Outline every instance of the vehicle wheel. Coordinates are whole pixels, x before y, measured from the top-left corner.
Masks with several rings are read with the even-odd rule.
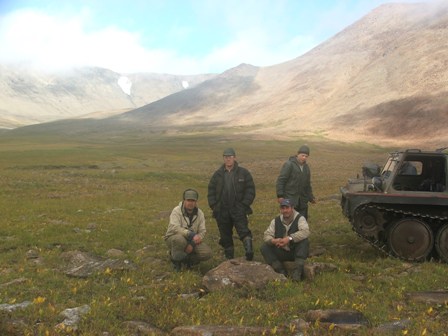
[[[354,225],[355,231],[367,238],[370,237],[377,238],[379,232],[382,228],[384,221],[382,218],[381,214],[373,209],[367,208],[360,210],[355,214]]]
[[[399,220],[392,225],[388,231],[387,238],[390,251],[396,256],[403,259],[411,261],[421,261],[427,258],[430,252],[432,251],[434,243],[434,237],[431,228],[423,221],[412,218],[406,218]]]
[[[439,229],[437,234],[435,243],[436,249],[440,258],[445,262],[448,263],[448,224],[446,224]]]

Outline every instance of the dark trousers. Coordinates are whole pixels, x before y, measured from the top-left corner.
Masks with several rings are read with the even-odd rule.
[[[251,238],[252,234],[248,226],[248,219],[246,214],[243,210],[236,207],[229,209],[223,209],[218,213],[216,215],[216,219],[218,227],[220,233],[220,237],[219,244],[225,249],[233,246],[233,229],[235,228],[240,240],[243,241],[247,237]]]
[[[305,239],[297,243],[290,243],[290,252],[282,248],[279,248],[274,245],[269,244],[265,242],[260,249],[266,263],[270,265],[276,262],[290,261],[303,260],[307,259],[309,252],[309,239]]]
[[[308,220],[308,206],[304,207],[300,207],[302,208],[297,207],[293,208],[298,212]]]

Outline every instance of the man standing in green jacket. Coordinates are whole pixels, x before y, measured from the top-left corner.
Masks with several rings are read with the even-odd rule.
[[[303,216],[308,220],[308,203],[316,203],[316,200],[313,194],[311,183],[311,173],[307,161],[311,151],[307,145],[304,145],[299,148],[297,155],[289,157],[289,160],[284,163],[277,179],[276,188],[277,197],[280,204],[283,199],[289,199],[293,202],[295,210],[299,212]]]

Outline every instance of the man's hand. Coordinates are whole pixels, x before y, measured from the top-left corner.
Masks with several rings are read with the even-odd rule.
[[[280,248],[285,246],[289,244],[289,238],[287,237],[283,237],[285,238],[275,238],[271,240],[271,243],[277,247]]]
[[[196,234],[193,238],[192,240],[193,240],[196,245],[197,245],[201,244],[202,240],[200,235]]]

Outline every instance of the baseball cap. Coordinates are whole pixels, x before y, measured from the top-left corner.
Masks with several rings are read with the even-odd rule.
[[[285,206],[292,207],[293,205],[292,201],[289,199],[284,199],[280,202],[280,206]]]
[[[188,189],[184,191],[183,198],[185,200],[193,200],[197,201],[198,199],[198,192],[196,190],[190,189]]]
[[[224,156],[236,156],[235,151],[233,148],[228,148],[224,150],[223,155]]]

